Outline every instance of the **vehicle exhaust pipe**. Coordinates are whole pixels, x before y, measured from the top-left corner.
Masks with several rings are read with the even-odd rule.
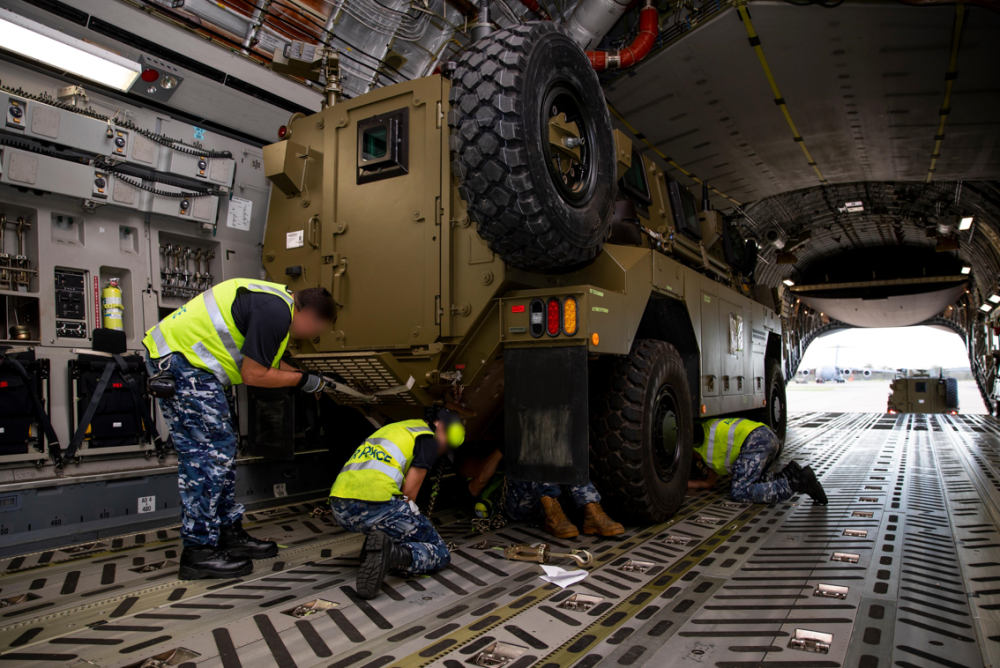
[[[653,6],[653,0],[645,0],[645,4],[640,13],[640,29],[639,33],[630,45],[617,52],[593,51],[586,51],[587,55],[592,65],[596,71],[604,71],[610,69],[622,69],[630,67],[642,60],[652,49],[657,39],[659,26],[658,10]],[[590,6],[601,4],[601,0],[583,0],[575,11],[568,27],[573,35],[573,25],[584,6]],[[615,14],[613,22],[601,31],[597,41],[607,32],[619,16]],[[612,0],[612,4],[620,8],[623,7]],[[612,13],[609,9],[608,16]]]

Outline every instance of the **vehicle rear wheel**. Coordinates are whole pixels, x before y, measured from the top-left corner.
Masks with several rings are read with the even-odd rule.
[[[945,378],[946,398],[946,408],[951,409],[959,409],[959,401],[957,379],[953,378]]]
[[[787,429],[787,413],[786,390],[780,361],[772,359],[767,362],[765,379],[766,395],[767,402],[765,406],[757,411],[754,419],[768,426],[777,436],[782,447],[784,446]]]
[[[591,406],[590,465],[591,479],[601,492],[607,506],[619,517],[634,523],[657,523],[673,515],[681,505],[686,491],[692,457],[694,417],[690,392],[682,359],[677,350],[666,342],[644,339],[636,341],[628,357],[608,359],[592,378]]]
[[[549,21],[529,23],[498,31],[468,46],[453,74],[448,122],[451,128],[452,172],[459,177],[459,191],[484,241],[506,262],[521,269],[555,271],[573,268],[597,258],[607,237],[613,212],[616,162],[611,123],[598,79],[584,52],[558,27]]]

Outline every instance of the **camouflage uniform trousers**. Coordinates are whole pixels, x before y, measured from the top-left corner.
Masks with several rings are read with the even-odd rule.
[[[346,531],[367,534],[376,530],[384,532],[399,544],[404,545],[411,550],[412,562],[407,572],[413,574],[432,573],[450,564],[450,553],[445,543],[427,517],[412,510],[408,502],[400,496],[386,502],[371,502],[330,496],[330,505],[333,517]]]
[[[787,480],[783,478],[775,479],[774,474],[766,472],[778,452],[779,444],[777,437],[770,429],[764,427],[753,430],[747,437],[733,466],[731,482],[731,496],[734,501],[746,503],[773,503],[787,500],[793,496],[793,492]]]
[[[519,521],[531,519],[537,516],[540,511],[540,502],[542,497],[550,497],[557,498],[564,493],[569,494],[577,508],[582,508],[588,504],[600,502],[601,496],[595,487],[589,482],[585,485],[561,485],[556,484],[513,480],[508,480],[508,487],[504,503],[504,513],[510,520]]]
[[[235,460],[238,440],[233,428],[230,410],[225,389],[212,373],[194,367],[180,354],[173,354],[164,358],[146,361],[150,374],[156,374],[162,368],[173,373],[177,392],[173,398],[159,400],[160,407],[178,457],[178,478],[182,510],[181,535],[185,546],[213,546],[218,544],[220,529],[241,520],[245,507],[235,501]]]

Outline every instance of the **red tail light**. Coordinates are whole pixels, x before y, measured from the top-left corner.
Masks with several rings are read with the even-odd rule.
[[[561,305],[558,299],[552,298],[547,302],[547,331],[550,336],[556,336],[562,331],[561,312]]]
[[[277,134],[279,138],[280,139],[284,139],[288,133],[288,131],[287,126],[283,125],[279,127]]]

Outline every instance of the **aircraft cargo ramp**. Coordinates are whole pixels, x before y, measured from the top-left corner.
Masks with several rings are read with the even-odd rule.
[[[821,472],[831,505],[815,507],[809,499],[751,507],[731,502],[723,488],[690,497],[673,520],[654,526],[630,528],[620,540],[551,540],[537,527],[519,523],[485,535],[470,533],[470,522],[455,511],[439,512],[442,536],[457,544],[450,566],[438,574],[414,579],[391,577],[375,601],[361,601],[352,589],[360,541],[314,511],[323,500],[247,515],[247,528],[286,547],[276,559],[258,562],[254,574],[235,581],[177,581],[179,542],[174,527],[5,559],[0,565],[0,663],[22,666],[237,668],[383,668],[491,666],[510,668],[616,665],[816,668],[973,667],[996,665],[1000,647],[1000,432],[990,417],[811,413],[794,415],[783,460],[794,457]],[[506,561],[497,549],[480,549],[483,539],[500,543],[546,541],[555,548],[591,549],[597,559],[587,578],[565,589],[541,581],[538,564]]]

